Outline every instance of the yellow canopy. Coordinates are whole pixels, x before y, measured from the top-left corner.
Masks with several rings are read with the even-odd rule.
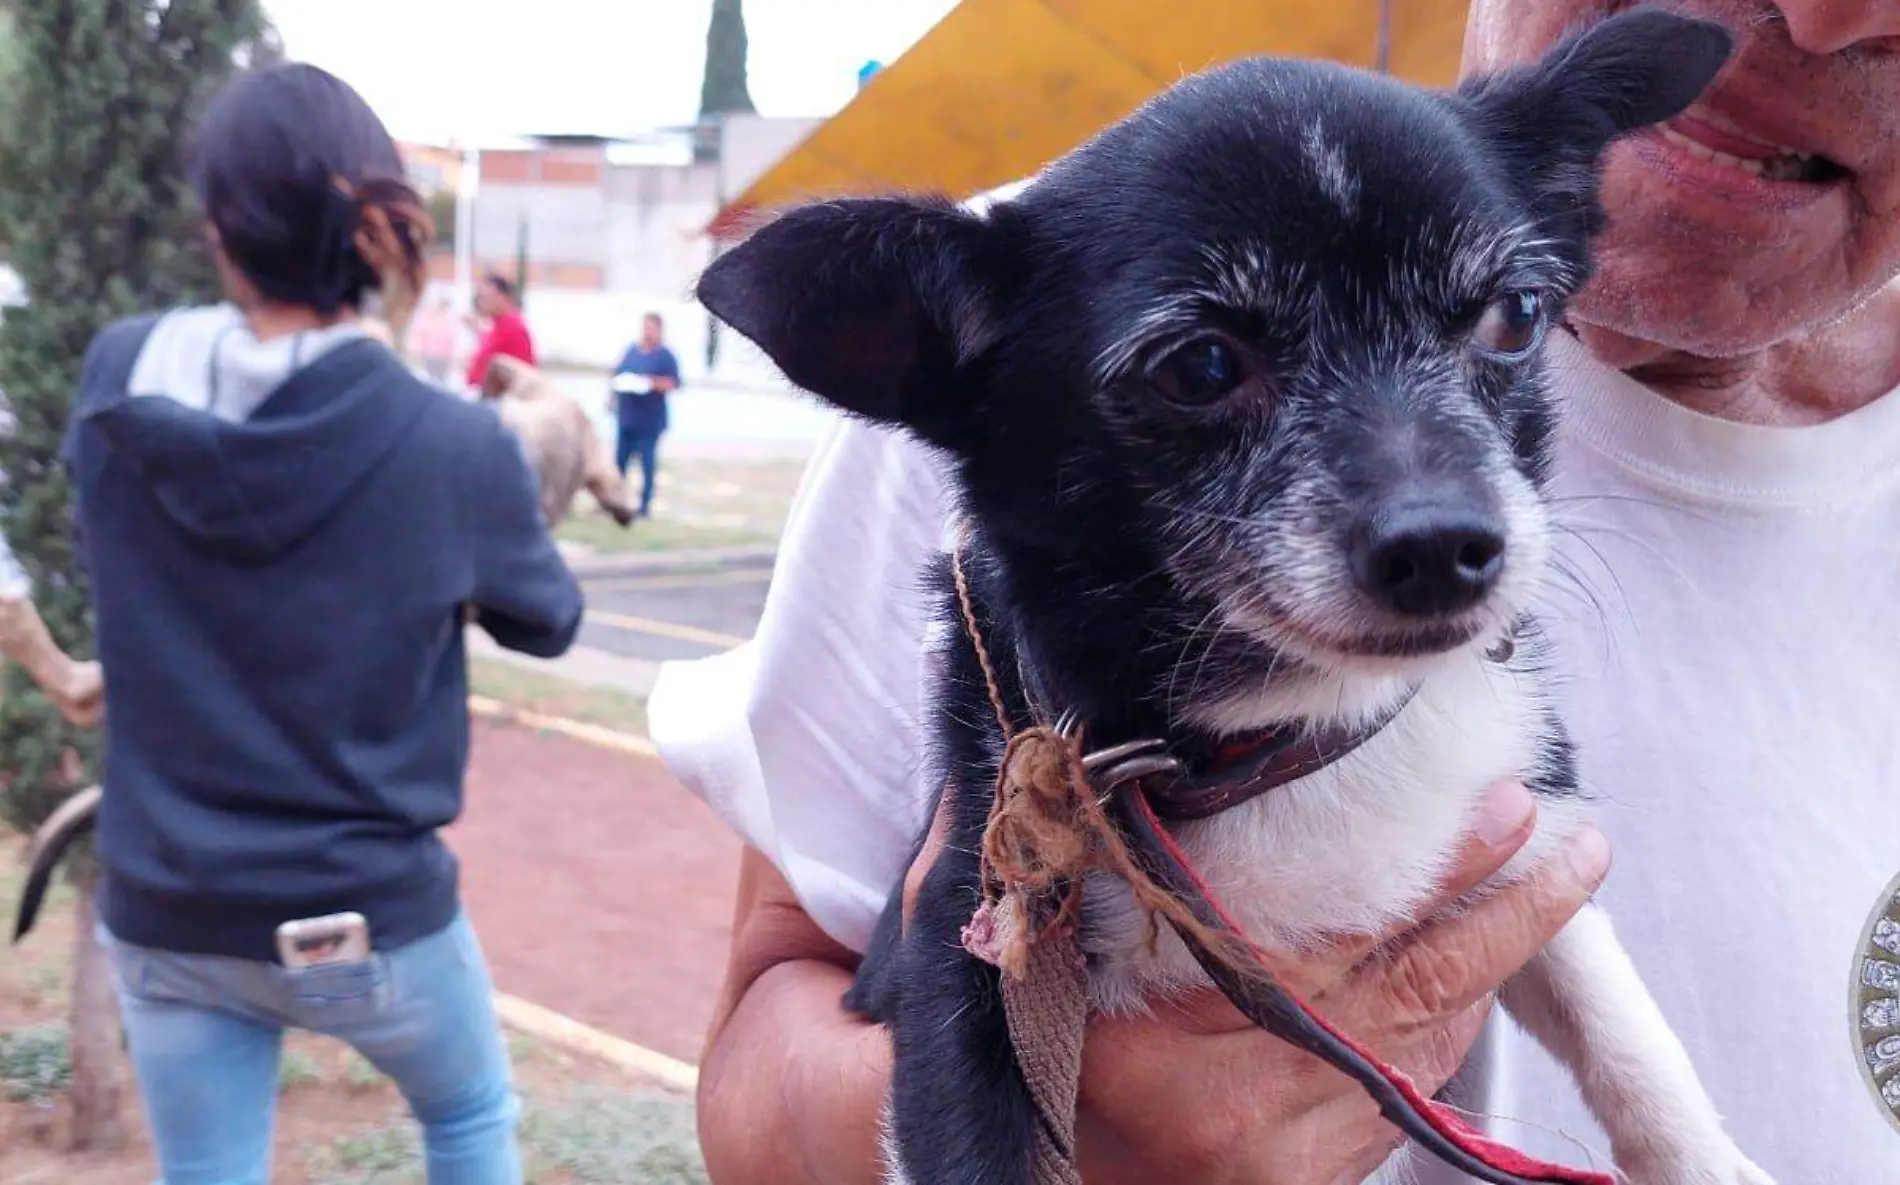
[[[1027,176],[1126,114],[1179,77],[1244,55],[1271,54],[1326,58],[1371,68],[1379,66],[1381,0],[964,0],[901,58],[875,75],[856,97],[733,200],[708,229],[716,235],[736,233],[750,211],[808,198],[885,191],[942,192],[960,200]],[[1385,66],[1391,73],[1428,85],[1445,85],[1457,77],[1467,0],[1389,0]]]

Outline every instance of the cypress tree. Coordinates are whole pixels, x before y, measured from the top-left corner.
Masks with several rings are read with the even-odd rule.
[[[713,0],[708,29],[700,108],[701,117],[754,112],[755,108],[749,93],[747,63],[748,45],[741,0]]]

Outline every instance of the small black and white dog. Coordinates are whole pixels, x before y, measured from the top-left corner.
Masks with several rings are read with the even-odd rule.
[[[1677,115],[1716,78],[1732,49],[1722,27],[1639,7],[1579,30],[1535,64],[1437,93],[1332,64],[1257,57],[1187,78],[984,212],[903,197],[819,202],[786,212],[708,268],[697,289],[706,307],[765,351],[792,382],[851,413],[905,429],[953,458],[972,535],[964,562],[991,656],[1021,728],[1031,723],[1025,681],[1051,709],[1077,713],[1096,744],[1165,736],[1184,754],[1287,724],[1324,728],[1395,717],[1341,761],[1176,833],[1207,882],[1254,941],[1286,951],[1328,934],[1376,931],[1413,916],[1447,870],[1486,785],[1516,774],[1541,795],[1541,825],[1504,880],[1551,856],[1583,816],[1569,744],[1540,682],[1540,638],[1525,612],[1547,557],[1551,513],[1541,494],[1553,417],[1541,346],[1590,271],[1602,155],[1612,140]],[[952,830],[900,942],[894,899],[847,1003],[892,1028],[897,1059],[889,1115],[890,1178],[925,1185],[1025,1185],[1034,1117],[1011,1052],[993,969],[958,940],[978,901],[979,851],[1002,745],[968,636],[954,629],[935,692],[936,760],[956,792]],[[1730,1139],[1686,1056],[1599,911],[1589,907],[1506,988],[1506,1007],[1571,1068],[1634,1185],[1769,1185]],[[1147,919],[1118,880],[1085,883],[1081,935],[1095,1008],[1124,1011],[1207,980],[1173,932],[1151,945]],[[936,572],[949,621],[958,620],[946,570]]]

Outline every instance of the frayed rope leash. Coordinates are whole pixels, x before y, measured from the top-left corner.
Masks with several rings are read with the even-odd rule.
[[[1068,721],[1015,729],[977,619],[964,567],[961,541],[950,555],[959,611],[1005,743],[980,855],[981,901],[961,940],[968,951],[999,969],[1006,1021],[1017,1061],[1038,1114],[1032,1178],[1036,1185],[1081,1185],[1075,1142],[1075,1123],[1087,1011],[1086,967],[1075,936],[1084,874],[1101,870],[1122,878],[1151,917],[1164,917],[1217,986],[1254,1024],[1325,1061],[1358,1082],[1395,1126],[1445,1163],[1491,1185],[1616,1185],[1610,1175],[1548,1164],[1490,1139],[1449,1108],[1426,1097],[1405,1074],[1373,1057],[1276,982],[1263,951],[1248,940],[1214,897],[1158,817],[1131,762],[1092,770]],[[1314,766],[1286,766],[1272,785],[1285,784]],[[1097,778],[1110,782],[1106,795],[1096,789]]]

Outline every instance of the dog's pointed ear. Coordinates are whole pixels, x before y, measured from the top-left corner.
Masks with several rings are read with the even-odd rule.
[[[793,383],[850,413],[910,429],[931,442],[945,443],[967,405],[969,392],[959,390],[959,377],[996,339],[996,304],[1010,266],[1004,230],[992,221],[942,201],[878,198],[829,201],[795,208],[762,227],[704,270],[696,294],[707,310],[757,345]]]
[[[1632,8],[1563,38],[1536,63],[1469,81],[1458,92],[1471,103],[1484,134],[1504,152],[1514,174],[1529,177],[1537,198],[1563,206],[1594,201],[1600,157],[1613,140],[1672,118],[1694,103],[1717,77],[1733,53],[1733,37],[1722,25],[1650,8]]]

